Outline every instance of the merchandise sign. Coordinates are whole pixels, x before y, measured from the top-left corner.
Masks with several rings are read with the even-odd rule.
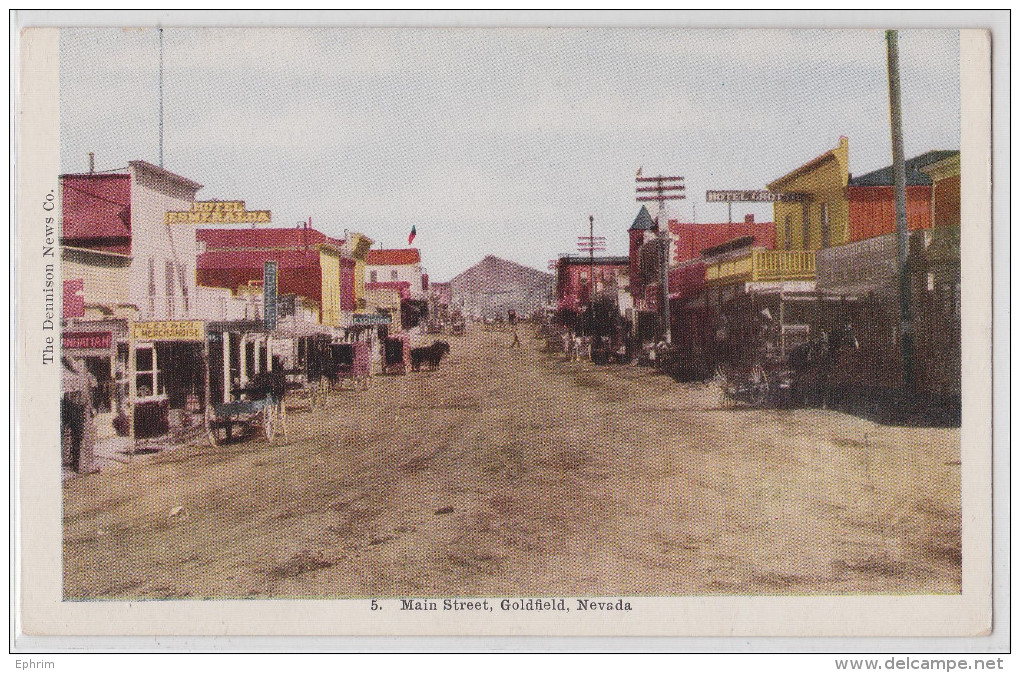
[[[803,193],[787,192],[782,193],[765,190],[707,190],[706,195],[706,202],[800,202],[808,200],[808,195]]]
[[[158,321],[136,322],[132,324],[132,338],[138,341],[196,341],[200,342],[205,340],[205,325],[203,321],[197,320],[186,320],[182,321]]]
[[[192,204],[191,211],[166,211],[164,218],[165,224],[248,224],[271,223],[271,211],[266,210],[252,211],[245,210],[245,201],[197,201]]]
[[[358,326],[381,325],[389,325],[391,322],[391,316],[386,314],[357,314],[357,313],[352,316],[353,325]]]
[[[267,331],[276,329],[278,310],[278,288],[277,284],[278,264],[276,261],[264,261],[264,268],[263,287],[264,299],[263,303],[264,309],[264,324]]]
[[[64,332],[62,335],[62,347],[64,351],[77,350],[109,350],[112,342],[112,332]]]

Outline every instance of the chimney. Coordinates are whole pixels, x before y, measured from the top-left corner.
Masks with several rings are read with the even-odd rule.
[[[745,216],[744,220],[745,224],[752,225],[754,224],[754,215],[753,213],[751,214],[745,214]]]
[[[89,152],[89,174],[94,173],[94,152]]]

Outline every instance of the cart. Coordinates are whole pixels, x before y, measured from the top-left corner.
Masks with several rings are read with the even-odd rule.
[[[335,368],[335,376],[332,381],[334,387],[343,388],[344,381],[350,381],[353,388],[368,389],[370,374],[370,351],[368,343],[361,341],[356,341],[352,343],[344,343],[332,344],[330,348]]]
[[[235,428],[240,430],[243,437],[260,430],[267,440],[271,442],[279,434],[286,434],[286,406],[284,402],[287,387],[286,375],[281,371],[260,374],[249,386],[233,388],[232,393],[236,400],[230,402],[213,406],[211,419],[209,424],[210,438],[215,446],[219,441],[218,432],[223,431],[225,441],[232,441]]]
[[[277,402],[271,395],[262,399],[235,401],[213,406],[213,418],[210,423],[210,430],[214,445],[220,441],[218,433],[223,430],[225,441],[229,442],[234,438],[235,430],[240,430],[240,436],[247,436],[259,430],[270,443],[281,430],[285,414],[282,402]]]
[[[757,407],[769,402],[785,405],[795,401],[810,401],[814,395],[823,395],[834,365],[831,335],[835,332],[823,328],[820,320],[825,314],[819,310],[823,300],[817,293],[793,293],[773,292],[740,296],[724,305],[716,329],[717,355],[716,379],[726,400]]]
[[[390,374],[406,374],[410,365],[410,343],[408,337],[404,335],[395,336],[391,335],[386,337],[383,342],[383,373]]]

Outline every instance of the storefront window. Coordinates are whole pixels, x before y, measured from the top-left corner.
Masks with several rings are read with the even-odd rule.
[[[135,356],[136,382],[136,397],[147,397],[157,393],[158,375],[156,367],[156,356],[154,348],[150,345],[136,347]]]

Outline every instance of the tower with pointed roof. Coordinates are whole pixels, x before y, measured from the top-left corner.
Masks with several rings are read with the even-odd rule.
[[[658,233],[659,229],[658,225],[651,216],[646,206],[643,204],[629,229],[630,287],[631,296],[635,298],[643,296],[643,290],[640,273],[640,248],[647,238],[651,238],[650,232]]]

